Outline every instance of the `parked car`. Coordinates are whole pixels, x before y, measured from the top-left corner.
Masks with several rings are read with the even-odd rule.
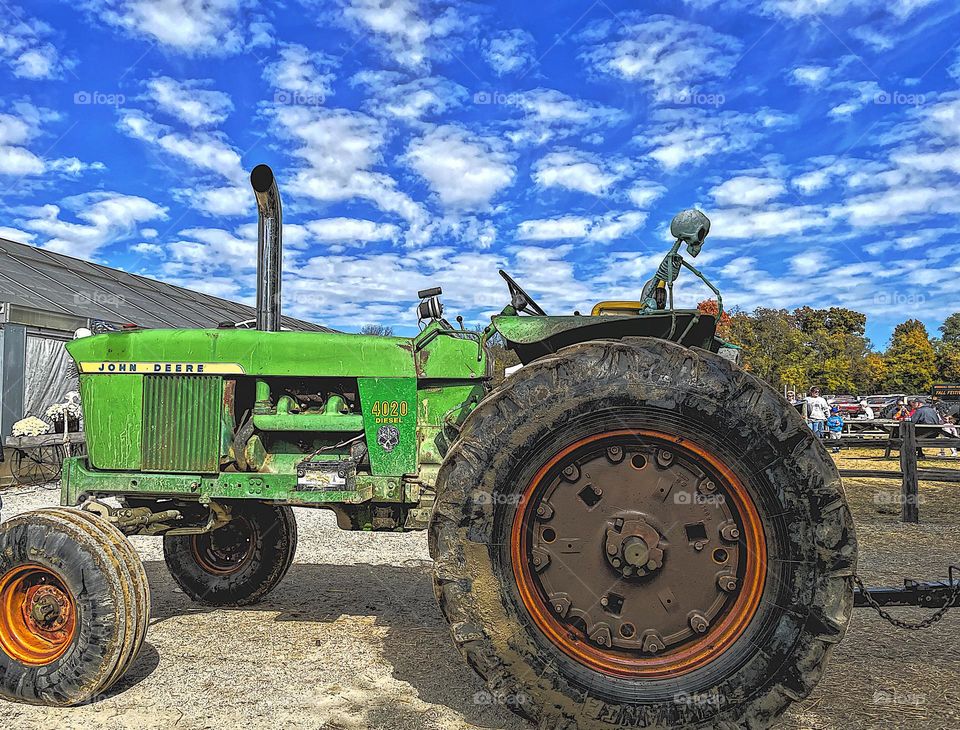
[[[850,395],[837,395],[827,399],[828,404],[832,407],[838,407],[841,416],[845,418],[851,418],[859,416],[863,412],[857,397]]]

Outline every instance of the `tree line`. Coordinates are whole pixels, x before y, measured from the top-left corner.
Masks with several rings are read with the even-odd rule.
[[[718,335],[744,349],[744,367],[778,388],[805,389],[816,384],[829,393],[860,394],[897,392],[906,393],[926,393],[934,382],[960,382],[960,312],[950,315],[939,329],[940,337],[931,337],[923,323],[916,319],[909,319],[897,325],[885,351],[875,351],[865,333],[866,315],[847,308],[814,309],[806,306],[791,310],[759,307],[752,312],[735,311],[725,314],[718,326]],[[707,300],[697,305],[701,311],[716,315],[716,301]]]

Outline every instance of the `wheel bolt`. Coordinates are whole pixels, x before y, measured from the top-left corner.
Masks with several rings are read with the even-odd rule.
[[[708,480],[701,485],[702,491],[707,494],[711,494],[716,491],[716,485],[712,480]]]
[[[726,592],[733,592],[737,587],[737,581],[735,577],[727,575],[722,575],[718,580],[718,584],[721,589]]]
[[[674,459],[674,455],[670,452],[664,449],[657,450],[656,458],[657,462],[662,466],[667,466],[672,463]]]
[[[693,613],[690,618],[690,626],[695,633],[701,634],[706,633],[709,627],[709,622],[704,616],[699,613]]]
[[[606,607],[608,606],[609,602],[607,597],[603,597],[600,601],[601,606]]]

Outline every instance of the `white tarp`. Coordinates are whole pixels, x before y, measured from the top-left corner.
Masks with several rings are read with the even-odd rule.
[[[79,383],[73,363],[66,350],[64,341],[28,335],[26,343],[25,372],[24,416],[42,417],[49,406],[64,401],[67,391],[79,390]]]

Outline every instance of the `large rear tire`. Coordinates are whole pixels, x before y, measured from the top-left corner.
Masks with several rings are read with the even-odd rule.
[[[164,558],[171,575],[184,592],[194,601],[209,606],[244,606],[260,601],[279,584],[293,562],[297,543],[297,526],[292,508],[251,501],[238,501],[232,506],[232,521],[225,526],[208,534],[164,536]]]
[[[20,515],[0,525],[0,697],[32,704],[63,706],[82,704],[100,696],[121,678],[139,654],[149,622],[149,589],[143,567],[131,544],[115,527],[90,514],[62,508],[49,508]]]
[[[440,469],[431,535],[436,594],[460,650],[501,702],[545,728],[677,727],[766,728],[793,702],[809,695],[820,677],[831,649],[842,638],[852,610],[856,544],[852,521],[833,462],[796,412],[769,387],[714,354],[655,339],[639,338],[625,342],[590,342],[571,346],[512,375],[473,412]]]

